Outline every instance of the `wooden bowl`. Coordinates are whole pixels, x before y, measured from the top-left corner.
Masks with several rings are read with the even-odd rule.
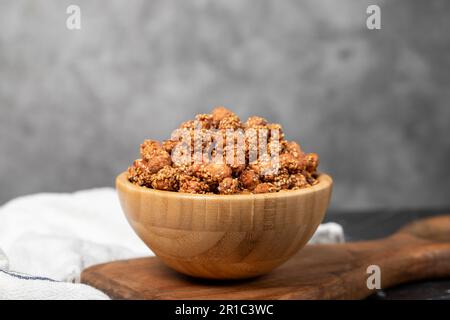
[[[129,182],[125,172],[117,177],[116,183],[121,205],[131,226],[139,236],[166,265],[182,273],[196,277],[215,279],[235,279],[253,277],[267,273],[287,260],[306,244],[322,221],[330,199],[332,188],[332,178],[325,174],[319,174],[317,185],[305,189],[263,194],[233,195],[201,195],[155,190],[135,185]]]

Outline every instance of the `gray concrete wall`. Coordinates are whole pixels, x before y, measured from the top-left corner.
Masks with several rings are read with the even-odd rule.
[[[227,105],[243,118],[255,113],[284,124],[288,138],[299,141],[307,151],[316,151],[322,158],[321,169],[333,175],[336,183],[333,204],[335,208],[356,208],[449,205],[450,177],[450,71],[450,2],[434,0],[362,1],[353,0],[219,1],[118,0],[114,1],[2,0],[0,4],[0,203],[18,195],[47,191],[73,191],[78,189],[112,185],[115,175],[126,168],[137,155],[138,145],[144,138],[164,138],[182,121],[219,104]],[[382,30],[369,32],[365,27],[366,8],[369,3],[378,3],[382,10]],[[82,31],[70,31],[65,28],[66,8],[71,3],[80,5],[82,12]]]

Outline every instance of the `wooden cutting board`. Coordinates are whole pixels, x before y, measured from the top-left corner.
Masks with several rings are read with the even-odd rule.
[[[83,271],[81,281],[97,288],[116,299],[362,299],[375,292],[367,287],[368,272],[367,268],[372,265],[378,265],[381,271],[381,289],[410,281],[433,278],[450,277],[450,215],[425,219],[409,224],[393,235],[379,240],[328,245],[308,245],[295,256],[283,265],[267,275],[249,280],[231,281],[217,281],[194,279],[180,274],[166,267],[155,257],[119,261],[93,266]]]

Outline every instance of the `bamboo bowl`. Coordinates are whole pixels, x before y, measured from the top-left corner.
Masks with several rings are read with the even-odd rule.
[[[199,195],[155,190],[134,185],[127,180],[127,173],[122,173],[115,180],[121,204],[129,223],[138,235],[155,254],[168,266],[184,274],[196,277],[215,279],[236,279],[253,277],[267,273],[280,265],[290,258],[306,244],[322,221],[329,203],[332,189],[332,178],[325,174],[319,174],[317,185],[307,188],[276,193],[240,195]]]

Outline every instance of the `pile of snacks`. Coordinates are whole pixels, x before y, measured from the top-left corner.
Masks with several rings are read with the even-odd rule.
[[[267,122],[264,118],[253,116],[243,123],[236,114],[223,107],[216,107],[211,114],[199,114],[195,119],[182,123],[179,129],[175,130],[170,139],[161,143],[153,140],[145,140],[140,149],[141,159],[136,160],[128,170],[129,181],[140,186],[161,190],[200,194],[212,193],[225,195],[230,194],[264,193],[305,188],[318,183],[316,170],[319,162],[317,154],[313,153],[305,154],[296,142],[286,141],[280,125]]]

